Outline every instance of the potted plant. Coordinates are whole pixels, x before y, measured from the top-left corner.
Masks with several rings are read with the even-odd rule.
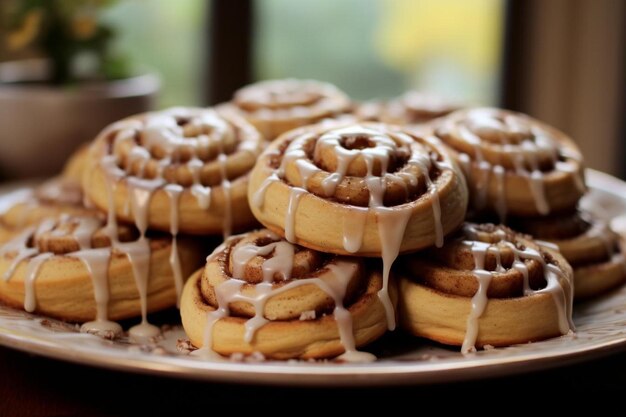
[[[115,30],[101,19],[102,11],[112,4],[114,0],[3,0],[0,5],[0,107],[0,178],[10,178],[48,175],[57,171],[71,152],[82,143],[91,140],[104,126],[123,117],[151,109],[159,87],[158,79],[152,75],[133,76],[128,60],[113,52],[112,43],[115,37]]]

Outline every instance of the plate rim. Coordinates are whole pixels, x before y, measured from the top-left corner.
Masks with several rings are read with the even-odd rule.
[[[538,352],[508,357],[490,358],[489,362],[474,358],[468,358],[455,362],[384,362],[376,366],[343,364],[334,366],[293,366],[275,362],[263,364],[231,362],[197,362],[200,366],[191,369],[188,361],[182,366],[174,356],[166,361],[137,360],[131,357],[107,356],[93,356],[87,351],[62,351],[57,346],[53,347],[43,338],[7,333],[0,327],[0,345],[23,352],[84,366],[123,372],[199,381],[278,386],[327,387],[346,387],[424,385],[517,375],[536,371],[552,369],[596,359],[626,350],[626,336],[599,344],[567,352]]]

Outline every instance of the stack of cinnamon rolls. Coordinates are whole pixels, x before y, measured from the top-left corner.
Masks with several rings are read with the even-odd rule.
[[[115,321],[137,317],[141,321],[127,330],[132,338],[142,340],[159,337],[159,328],[149,323],[148,312],[179,306],[184,329],[200,356],[256,355],[271,359],[337,358],[343,361],[370,361],[376,358],[361,348],[396,327],[414,335],[458,347],[466,354],[486,346],[503,346],[555,337],[572,331],[572,300],[598,295],[626,281],[622,240],[607,224],[577,207],[586,190],[581,153],[565,134],[525,115],[493,108],[468,108],[414,92],[386,102],[355,103],[335,86],[317,81],[281,80],[260,82],[237,91],[230,102],[211,108],[174,108],[130,117],[108,127],[86,148],[78,151],[61,175],[39,187],[0,215],[0,300],[12,306],[82,324],[81,330],[115,338],[125,330]]]

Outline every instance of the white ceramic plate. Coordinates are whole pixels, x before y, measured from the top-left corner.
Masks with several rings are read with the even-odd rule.
[[[508,374],[548,368],[594,358],[620,350],[626,350],[626,286],[595,301],[575,306],[577,333],[546,341],[491,350],[463,356],[458,351],[397,334],[388,335],[371,348],[381,359],[371,364],[341,364],[330,362],[249,362],[226,360],[218,362],[202,360],[178,350],[185,337],[180,326],[163,325],[163,340],[151,345],[132,345],[126,338],[113,342],[103,340],[95,336],[79,333],[76,326],[0,306],[0,344],[32,353],[72,362],[130,372],[147,373],[205,380],[293,385],[344,386],[380,385],[441,382]],[[622,233],[626,233],[626,183],[602,173],[590,170],[587,176],[591,191],[582,204],[604,217],[612,219],[614,227]],[[16,194],[5,194],[0,199],[0,211]],[[172,314],[155,317],[162,320],[176,316]]]

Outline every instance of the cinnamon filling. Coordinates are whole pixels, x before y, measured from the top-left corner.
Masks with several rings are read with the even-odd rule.
[[[568,213],[560,213],[556,215],[536,217],[515,217],[510,219],[509,224],[511,227],[521,232],[529,234],[538,239],[545,240],[561,240],[574,238],[583,234],[589,230],[592,226],[591,219],[586,218],[578,210],[574,210]]]
[[[309,106],[321,100],[323,96],[312,92],[300,91],[268,91],[263,93],[251,94],[240,94],[236,95],[234,101],[239,108],[249,111],[254,111],[260,108],[268,108],[273,110],[298,106]]]
[[[510,226],[522,232],[527,233],[538,239],[554,242],[562,247],[563,254],[571,265],[576,268],[592,266],[592,265],[609,261],[615,255],[620,253],[619,238],[606,224],[592,218],[588,213],[574,210],[568,213],[545,217],[511,218]],[[585,249],[574,254],[568,247],[572,245],[584,245]]]
[[[187,187],[197,184],[210,187],[220,185],[224,171],[227,179],[231,180],[245,174],[254,160],[250,161],[238,151],[246,134],[238,128],[208,111],[204,114],[200,113],[192,115],[181,114],[145,116],[145,120],[138,121],[127,128],[132,130],[130,135],[126,130],[120,130],[113,137],[112,153],[117,156],[117,166],[131,176],[149,180],[158,180],[163,179],[167,182]],[[219,158],[227,157],[226,170]]]
[[[260,230],[231,240],[210,257],[199,284],[205,302],[216,309],[209,313],[203,351],[212,354],[213,327],[219,320],[229,317],[245,318],[245,342],[253,342],[256,332],[269,322],[282,322],[286,325],[293,320],[312,320],[330,314],[334,315],[345,352],[342,356],[344,360],[374,360],[373,356],[356,350],[352,319],[349,309],[363,290],[363,284],[367,282],[363,262],[359,260],[331,256],[293,245],[267,230]]]
[[[235,239],[228,244],[215,260],[220,266],[222,277],[217,285],[205,275],[201,284],[201,291],[204,295],[208,304],[218,308],[219,302],[215,289],[228,280],[242,281],[240,293],[253,297],[259,295],[259,291],[266,292],[278,291],[301,280],[305,282],[318,280],[326,282],[333,279],[331,269],[338,260],[336,256],[293,245],[265,231],[251,232],[240,239]],[[290,307],[271,320],[289,320],[296,319],[305,311],[315,311],[317,316],[332,314],[335,304],[332,296],[326,295],[315,283],[311,283],[306,291],[303,286],[287,292],[284,299],[277,302],[278,309],[286,302]],[[350,278],[342,298],[346,306],[351,305],[364,290],[362,286],[365,270],[360,261],[355,261],[358,265],[354,275]],[[250,318],[256,314],[253,304],[249,301],[234,301],[229,304],[232,316]],[[309,299],[309,303],[301,301],[297,304],[292,301],[303,297]],[[304,296],[299,292],[303,290],[307,293],[313,293],[314,297]]]
[[[268,161],[270,166],[276,169],[285,168],[285,181],[292,186],[305,188],[315,195],[341,203],[361,207],[368,207],[371,202],[371,182],[376,176],[382,179],[382,204],[387,207],[393,207],[416,200],[426,193],[428,186],[427,176],[431,182],[436,182],[442,173],[436,163],[428,163],[427,172],[411,163],[411,155],[416,152],[428,153],[430,161],[441,161],[440,155],[416,139],[414,143],[405,143],[391,136],[394,141],[390,152],[383,158],[376,156],[377,145],[370,136],[360,135],[339,137],[337,145],[353,154],[348,160],[334,147],[325,147],[320,150],[316,148],[321,136],[314,136],[303,142],[301,147],[308,163],[297,166],[283,162],[291,157],[287,155],[291,142],[284,143],[279,150],[280,154],[271,156]]]
[[[463,229],[455,238],[439,249],[433,250],[421,255],[412,255],[405,257],[406,275],[429,287],[451,295],[471,298],[471,309],[467,319],[467,328],[462,348],[463,353],[474,352],[479,330],[479,320],[485,311],[490,298],[512,298],[547,293],[552,295],[558,310],[560,332],[564,334],[574,327],[571,318],[573,292],[572,283],[573,277],[569,266],[559,264],[558,255],[554,256],[548,250],[544,250],[530,240],[516,234],[504,226],[486,225],[467,223]]]
[[[237,91],[234,96],[233,103],[241,110],[252,113],[260,111],[278,112],[285,111],[305,111],[316,106],[322,106],[326,100],[328,105],[336,101],[335,105],[350,101],[335,87],[329,84],[311,81],[287,80],[264,81],[245,87]],[[336,110],[329,108],[329,112]]]
[[[487,293],[488,298],[507,298],[524,296],[525,278],[531,289],[537,290],[545,287],[546,283],[543,264],[552,262],[545,252],[541,254],[543,260],[533,259],[520,259],[519,253],[529,249],[516,240],[514,233],[504,228],[493,225],[487,225],[477,240],[471,241],[462,231],[453,236],[451,241],[439,249],[429,249],[425,255],[415,258],[407,257],[407,266],[411,271],[410,275],[417,278],[421,282],[435,289],[450,294],[467,297],[473,297],[478,290],[479,283],[475,276],[474,270],[478,268],[472,242],[477,242],[487,244],[480,268],[493,274]],[[526,270],[528,275],[526,279],[522,270]]]

